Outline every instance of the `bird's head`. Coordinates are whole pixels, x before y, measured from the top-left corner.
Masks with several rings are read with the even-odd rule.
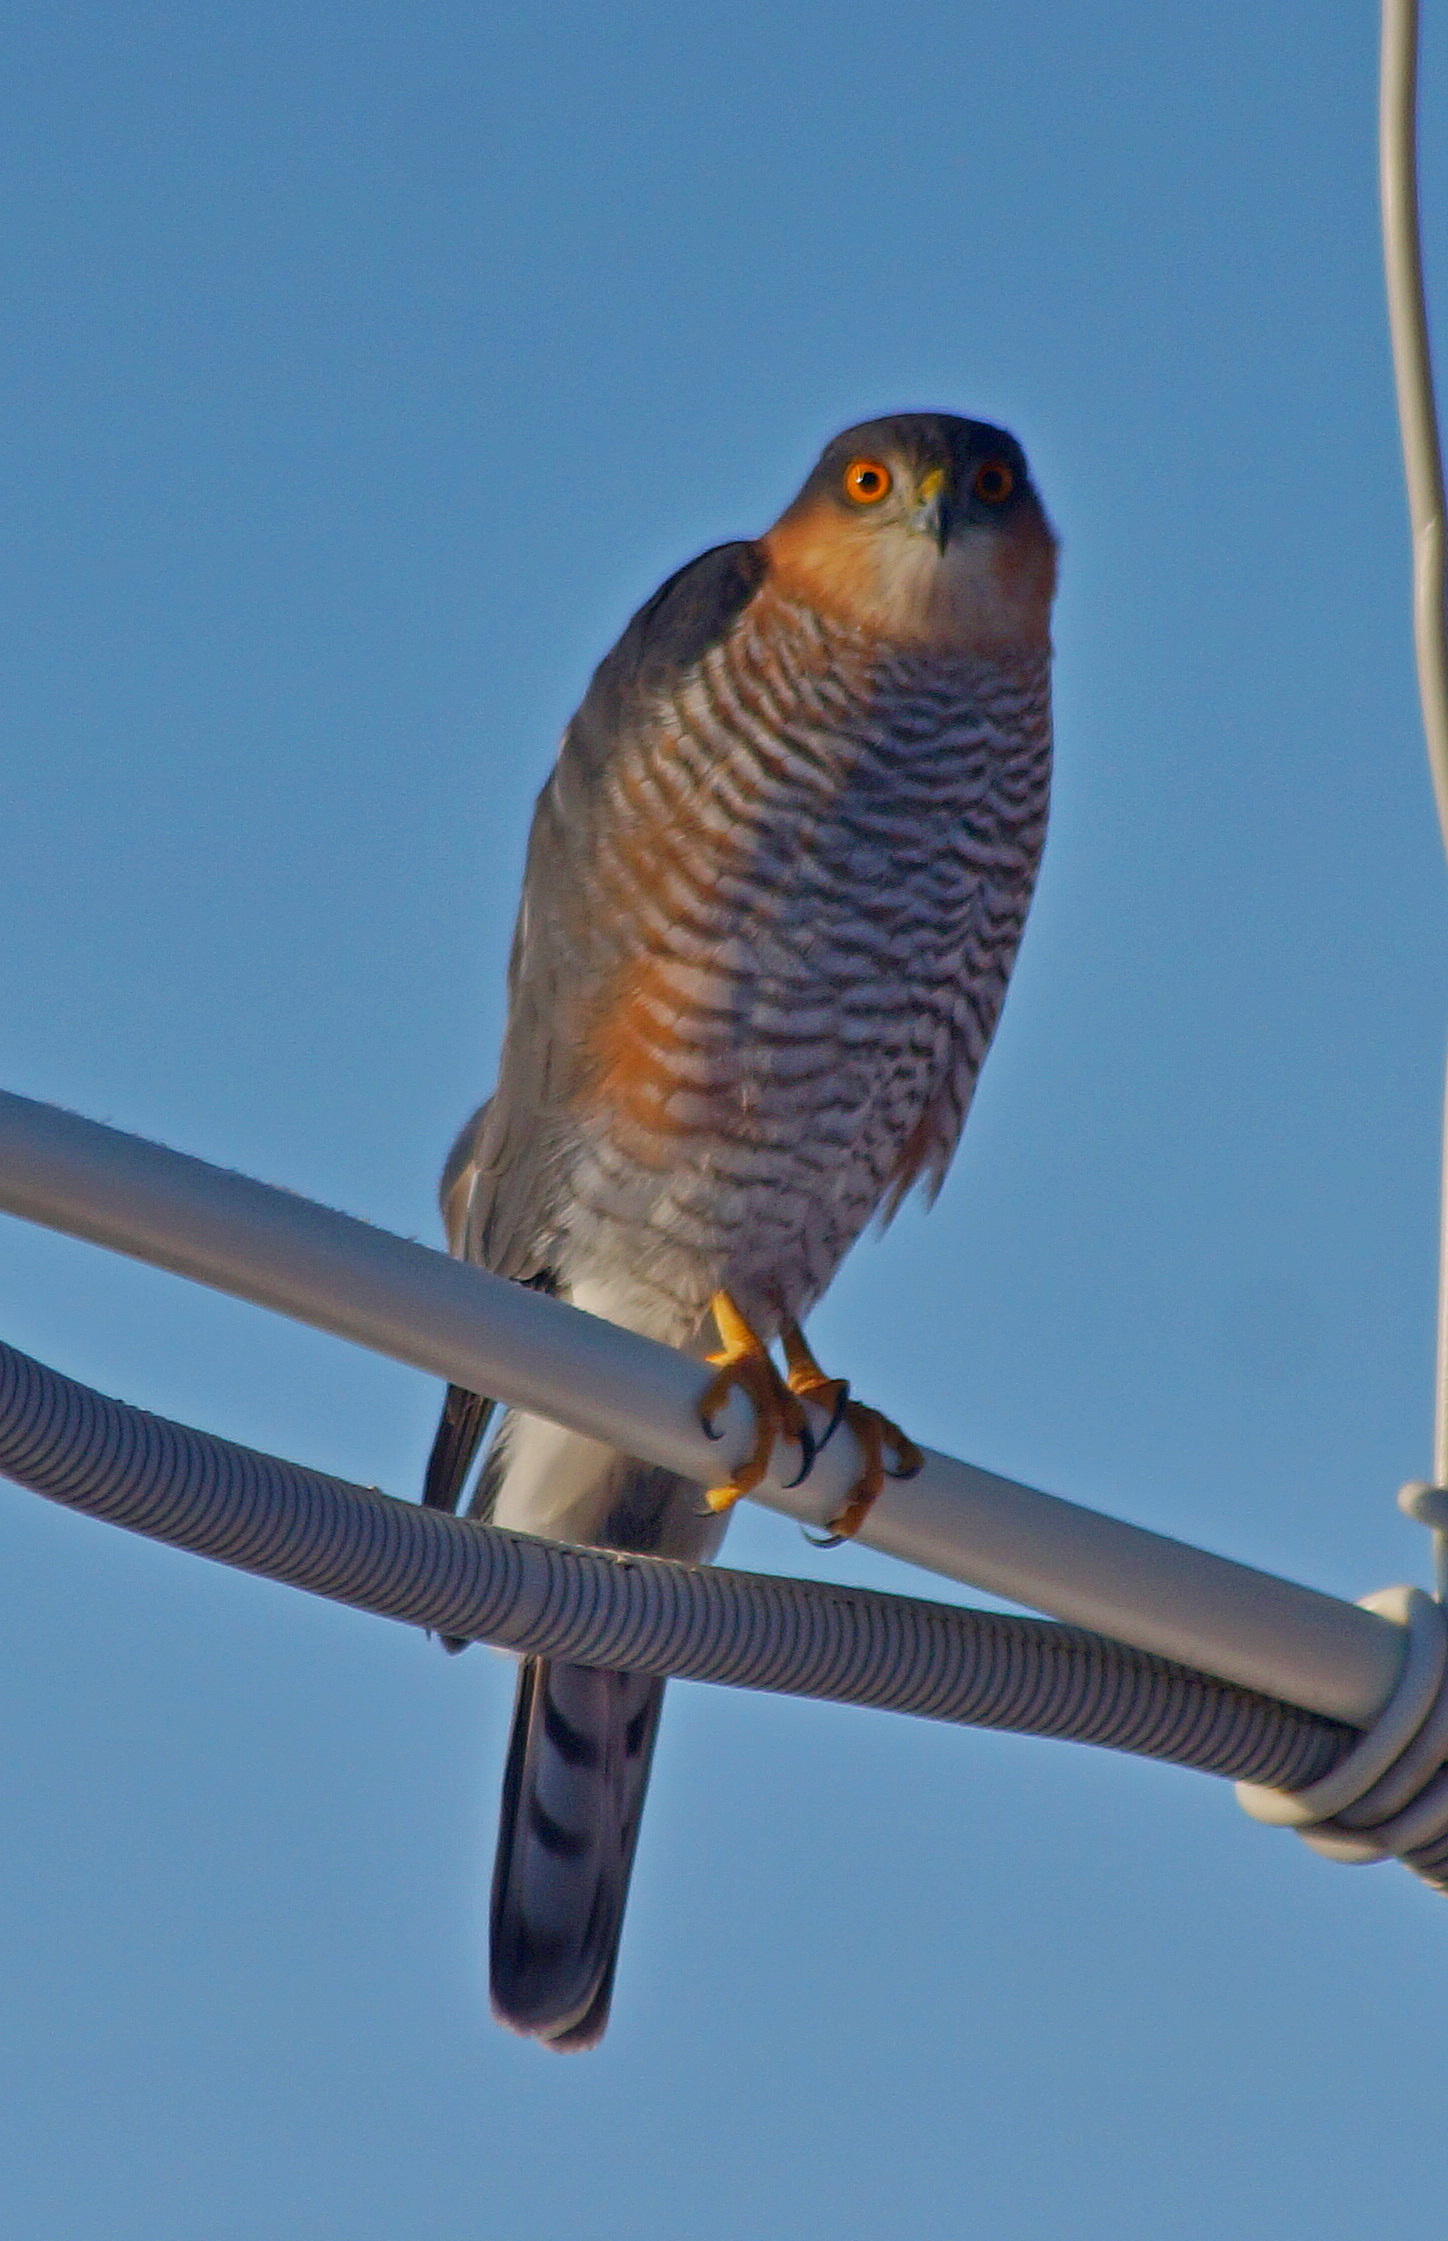
[[[990,655],[1035,651],[1049,646],[1049,613],[1055,586],[1056,540],[1031,482],[1024,454],[1013,437],[996,427],[950,415],[921,413],[883,417],[848,429],[828,445],[796,498],[763,540],[776,587],[835,620],[893,642]]]

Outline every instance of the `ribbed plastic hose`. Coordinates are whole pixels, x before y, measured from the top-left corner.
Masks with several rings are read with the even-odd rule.
[[[1261,1784],[1295,1789],[1321,1779],[1360,1738],[1346,1726],[1073,1627],[816,1582],[745,1574],[564,1546],[445,1516],[224,1441],[108,1398],[0,1343],[0,1472],[51,1500],[239,1568],[436,1632],[587,1663],[889,1709],[952,1722],[1083,1741]]]

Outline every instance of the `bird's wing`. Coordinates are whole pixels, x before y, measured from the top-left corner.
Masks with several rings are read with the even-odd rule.
[[[462,1131],[443,1174],[443,1206],[451,1250],[512,1279],[537,1282],[550,1268],[560,1202],[566,1191],[565,1144],[581,1049],[571,1024],[616,960],[614,926],[600,923],[593,869],[601,832],[621,811],[605,780],[619,748],[646,721],[648,713],[725,636],[758,588],[766,565],[761,547],[740,542],[711,549],[671,577],[637,614],[597,670],[564,739],[560,756],[535,810],[508,975],[508,1018],[497,1091]]]
[[[620,744],[730,630],[763,582],[767,564],[762,546],[740,541],[710,549],[667,580],[635,616],[597,670],[563,741],[558,763],[536,806],[508,975],[509,1010],[498,1087],[461,1132],[444,1170],[440,1198],[450,1251],[514,1280],[551,1288],[561,1214],[566,1206],[569,1117],[582,1040],[571,1024],[590,992],[617,961],[611,925],[599,922],[590,872],[602,823],[618,813],[605,782]],[[450,1386],[429,1464],[423,1498],[427,1506],[454,1508],[493,1409],[487,1398]]]

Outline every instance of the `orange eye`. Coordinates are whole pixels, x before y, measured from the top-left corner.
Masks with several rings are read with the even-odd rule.
[[[888,467],[876,460],[862,457],[851,461],[844,472],[843,486],[847,495],[859,505],[872,505],[884,499],[892,488],[892,476]]]
[[[989,505],[1000,505],[1011,495],[1015,484],[1014,472],[1003,460],[989,460],[978,468],[973,480],[973,490],[978,497]]]

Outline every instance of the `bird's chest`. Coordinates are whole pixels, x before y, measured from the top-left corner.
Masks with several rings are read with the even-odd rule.
[[[707,674],[634,748],[614,779],[624,846],[602,851],[601,905],[609,926],[609,955],[585,1020],[584,1091],[597,1118],[617,1129],[645,1160],[671,1160],[708,1138],[768,1137],[818,1112],[867,1105],[880,1079],[898,1076],[903,1054],[922,1077],[939,1066],[953,999],[998,914],[1000,887],[1024,876],[1035,838],[1022,827],[1022,799],[1032,795],[1038,743],[949,690],[804,701],[770,719],[741,692],[729,703]]]
[[[642,1286],[638,1315],[676,1314],[682,1331],[719,1284],[796,1309],[819,1292],[882,1196],[966,1054],[973,1069],[1000,999],[1039,851],[1049,748],[1044,723],[1007,722],[949,689],[848,703],[752,692],[708,673],[615,768],[611,808],[588,872],[596,880],[594,922],[607,930],[599,971],[578,994],[578,1131],[566,1267],[626,1267]]]

